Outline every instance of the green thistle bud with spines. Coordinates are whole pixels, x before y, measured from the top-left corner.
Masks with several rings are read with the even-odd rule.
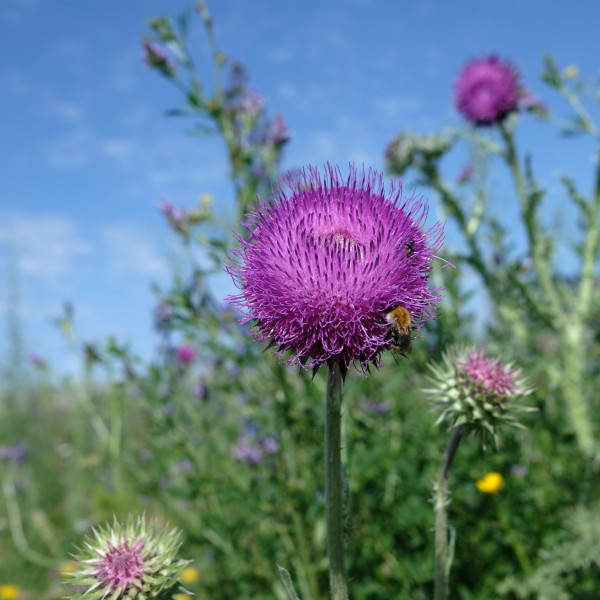
[[[518,419],[522,413],[537,410],[522,403],[522,399],[533,391],[521,375],[521,371],[514,368],[513,363],[503,364],[499,359],[493,359],[473,348],[452,350],[444,354],[442,363],[429,365],[433,375],[428,378],[434,386],[424,390],[437,409],[441,411],[436,423],[449,422],[451,428],[463,425],[466,430],[479,433],[484,437],[486,433],[490,433],[498,445],[498,427],[504,424],[519,428],[523,428]]]
[[[112,526],[99,527],[85,540],[79,554],[72,557],[78,566],[78,570],[70,575],[69,584],[74,587],[75,593],[68,597],[72,600],[170,600],[177,592],[187,592],[179,583],[180,574],[190,561],[177,560],[176,555],[181,545],[181,532],[176,529],[160,528],[155,519],[146,520],[143,516],[134,518],[131,514],[123,526],[115,519]]]

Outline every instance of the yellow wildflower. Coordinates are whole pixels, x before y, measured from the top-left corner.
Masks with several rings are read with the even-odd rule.
[[[504,484],[504,478],[500,473],[496,472],[489,472],[481,479],[476,482],[476,486],[481,492],[489,494],[494,494],[498,493]]]
[[[78,572],[78,566],[76,562],[72,560],[68,560],[61,565],[59,570],[61,574],[65,577],[71,577],[73,573]]]
[[[2,584],[0,587],[0,600],[15,600],[19,597],[20,591],[19,587],[15,585],[11,584]]]
[[[192,567],[186,567],[182,572],[180,576],[181,582],[185,584],[190,584],[198,582],[200,578],[199,572],[196,568]]]
[[[173,597],[174,600],[187,600],[192,599],[190,598],[192,597],[187,594],[181,593],[177,593],[179,594],[175,594]]]

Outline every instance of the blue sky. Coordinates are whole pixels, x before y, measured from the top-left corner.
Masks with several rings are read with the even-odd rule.
[[[186,122],[163,115],[180,102],[177,92],[155,73],[147,72],[142,63],[140,43],[148,16],[178,14],[187,3],[163,0],[84,2],[77,0],[1,0],[0,27],[3,60],[0,66],[2,133],[0,137],[0,311],[3,333],[0,342],[0,363],[6,358],[5,323],[11,304],[7,283],[11,268],[19,274],[19,313],[25,352],[35,352],[60,369],[64,368],[64,343],[50,322],[67,299],[75,305],[78,338],[97,341],[112,333],[146,356],[157,343],[151,329],[152,281],[168,283],[173,241],[155,207],[163,197],[183,206],[192,206],[200,193],[210,192],[223,207],[231,202],[224,149],[218,139],[186,137]],[[352,160],[382,170],[385,145],[401,130],[432,131],[462,122],[452,107],[452,83],[459,68],[471,58],[494,52],[511,60],[520,70],[524,82],[558,112],[566,111],[538,80],[544,53],[551,53],[561,67],[574,63],[593,80],[600,74],[599,3],[586,0],[575,2],[506,0],[502,2],[370,0],[215,0],[209,3],[222,51],[247,65],[252,86],[266,96],[270,110],[282,113],[294,135],[285,152],[284,169],[328,161],[344,165]],[[582,164],[589,172],[590,154],[570,146],[559,148],[534,123],[524,126],[523,145],[534,147],[542,140],[539,169],[549,175],[558,168],[584,178]],[[209,51],[200,27],[195,27],[193,42],[198,64],[208,82],[212,76]]]

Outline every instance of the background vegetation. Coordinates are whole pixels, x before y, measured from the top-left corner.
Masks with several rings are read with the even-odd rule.
[[[447,288],[439,316],[416,341],[409,361],[385,357],[383,368],[366,378],[351,371],[344,387],[344,457],[351,493],[347,530],[348,571],[353,599],[432,598],[433,580],[432,485],[449,437],[421,390],[427,387],[428,364],[452,344],[474,344],[518,365],[537,389],[528,402],[539,410],[524,417],[525,430],[504,430],[499,449],[470,437],[461,445],[452,475],[449,521],[456,534],[450,596],[464,600],[497,598],[596,599],[600,588],[600,505],[597,384],[600,349],[600,298],[598,274],[600,179],[597,156],[593,189],[587,194],[564,175],[560,218],[578,222],[577,237],[569,241],[552,228],[545,191],[536,180],[533,160],[518,153],[518,119],[537,117],[520,113],[495,128],[472,128],[426,136],[399,132],[387,152],[389,173],[417,181],[448,222],[450,237],[444,257],[456,266],[434,271],[432,284]],[[85,378],[56,384],[37,356],[26,372],[14,373],[1,391],[0,414],[2,496],[0,503],[0,584],[16,584],[19,598],[55,599],[64,595],[60,572],[69,570],[69,553],[93,525],[140,511],[159,516],[184,529],[186,541],[181,555],[192,559],[199,578],[186,586],[200,598],[285,598],[276,565],[287,567],[303,600],[327,597],[322,452],[324,374],[297,373],[253,343],[229,306],[213,295],[206,279],[223,269],[234,223],[218,223],[207,197],[189,211],[165,203],[161,209],[189,262],[174,275],[170,289],[157,289],[156,330],[162,349],[149,364],[141,361],[116,339],[93,345],[77,338],[74,312],[68,305],[58,324],[84,365]],[[172,112],[225,139],[240,216],[270,187],[289,136],[281,117],[269,115],[257,97],[252,100],[242,66],[228,63],[218,47],[208,10],[202,2],[175,23],[163,17],[151,20],[145,47],[148,64],[183,91],[184,105]],[[539,112],[558,133],[598,138],[598,128],[579,99],[584,87],[573,70],[561,70],[547,58],[543,75],[551,90],[565,97],[565,123]],[[216,78],[211,88],[199,79],[186,44],[187,21],[202,18],[212,46]],[[483,494],[474,483],[490,471],[502,473],[506,484],[498,494]],[[445,161],[455,151],[470,156],[469,174],[449,173]],[[499,172],[514,184],[501,200],[489,183]],[[482,291],[473,302],[465,282],[475,277]],[[509,204],[521,217],[509,224],[503,216]],[[485,325],[474,315],[485,306]]]

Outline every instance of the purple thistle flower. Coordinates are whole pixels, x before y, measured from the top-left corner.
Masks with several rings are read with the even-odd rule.
[[[363,372],[368,371],[369,365],[381,366],[381,353],[391,347],[385,313],[400,305],[409,310],[414,328],[419,330],[423,322],[433,318],[440,296],[426,286],[432,260],[443,239],[443,227],[439,222],[427,231],[423,229],[428,210],[421,198],[402,198],[401,184],[393,182],[387,195],[380,173],[359,171],[351,164],[348,179],[343,180],[340,170],[327,164],[323,178],[313,166],[299,171],[295,177],[279,178],[276,193],[265,203],[258,205],[242,225],[251,233],[246,241],[238,236],[241,248],[231,251],[233,264],[226,268],[242,292],[228,300],[247,311],[241,322],[255,321],[254,337],[259,341],[270,341],[280,354],[290,349],[292,356],[288,361],[310,366],[315,372],[323,364],[338,365],[344,375],[352,362],[358,362]]]
[[[196,356],[196,351],[191,345],[183,344],[176,349],[176,353],[179,360],[184,366],[186,366],[193,362]]]
[[[78,555],[73,557],[79,569],[71,574],[70,582],[77,592],[69,597],[73,600],[99,600],[112,599],[145,600],[171,597],[174,592],[183,591],[178,581],[188,561],[176,560],[176,554],[181,544],[181,533],[174,529],[159,529],[156,521],[130,517],[123,525],[115,521],[112,527],[98,528],[86,540]]]
[[[519,74],[510,64],[502,61],[495,55],[486,58],[473,60],[463,68],[455,82],[456,95],[455,100],[457,109],[465,116],[467,120],[477,125],[493,125],[499,123],[510,113],[518,109],[520,90],[518,82]]]
[[[516,386],[515,377],[509,366],[505,366],[498,360],[492,359],[480,352],[473,350],[469,350],[465,357],[461,357],[457,359],[458,372],[465,378],[465,383],[469,384],[478,390],[487,392],[491,396],[504,396],[512,394],[515,390]]]
[[[521,428],[518,418],[521,413],[536,410],[523,404],[522,399],[533,391],[519,370],[514,368],[511,363],[503,363],[475,349],[453,349],[444,354],[442,363],[429,365],[433,374],[430,379],[433,387],[425,391],[440,411],[438,423],[445,420],[450,422],[452,426],[462,425],[473,431],[491,433],[497,444],[498,440],[497,428],[502,424],[507,424]]]

